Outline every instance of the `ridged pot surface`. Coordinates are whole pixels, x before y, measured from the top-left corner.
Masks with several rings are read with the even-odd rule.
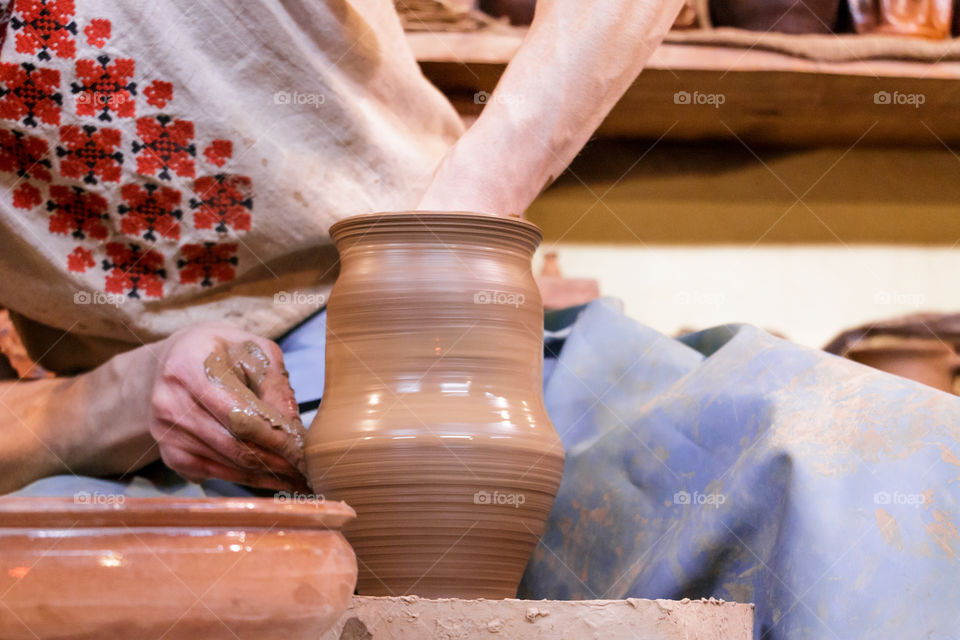
[[[359,216],[336,223],[330,231],[341,255],[341,271],[328,305],[325,390],[321,407],[308,433],[306,452],[313,489],[329,498],[346,500],[357,512],[359,518],[344,529],[360,563],[359,593],[366,595],[418,595],[426,597],[501,598],[513,596],[527,562],[543,530],[561,478],[564,452],[542,402],[542,303],[530,269],[532,255],[541,238],[539,228],[522,220],[475,214],[418,212]]]

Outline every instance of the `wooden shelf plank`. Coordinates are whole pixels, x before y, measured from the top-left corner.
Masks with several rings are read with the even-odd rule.
[[[661,138],[689,141],[739,139],[748,143],[790,146],[863,143],[920,146],[960,145],[960,61],[924,62],[878,59],[831,62],[806,59],[775,51],[694,44],[665,43],[656,51],[647,68],[598,130],[600,137]],[[522,41],[524,30],[504,28],[495,32],[469,33],[412,33],[407,36],[425,74],[449,96],[460,112],[468,117],[477,115],[483,107],[474,97],[479,91],[492,91],[504,68]],[[680,92],[722,95],[724,104],[678,104],[675,96]],[[885,104],[874,97],[884,93],[923,104]],[[827,36],[833,40],[855,39],[860,36]]]

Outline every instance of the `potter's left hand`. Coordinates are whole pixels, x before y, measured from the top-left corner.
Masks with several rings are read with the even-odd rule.
[[[159,343],[153,388],[150,395],[151,412],[150,428],[166,464],[186,478],[197,481],[212,477],[265,488],[307,491],[303,450],[304,428],[299,418],[296,402],[283,365],[282,353],[275,343],[225,324],[206,324],[182,330]]]
[[[159,458],[184,477],[196,481],[214,477],[252,486],[293,491],[308,491],[303,474],[303,429],[282,362],[282,353],[275,343],[226,324],[206,324],[183,329],[163,340],[115,356],[96,369],[71,377],[0,383],[0,494],[20,488],[41,477],[68,473],[94,476],[125,475]]]

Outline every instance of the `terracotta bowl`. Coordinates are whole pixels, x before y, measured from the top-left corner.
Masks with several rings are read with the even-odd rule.
[[[65,639],[222,638],[233,640],[314,638],[331,626],[348,607],[357,577],[356,557],[338,528],[354,517],[354,511],[343,502],[278,503],[271,499],[154,499],[82,494],[73,498],[0,498],[0,638],[7,640]]]

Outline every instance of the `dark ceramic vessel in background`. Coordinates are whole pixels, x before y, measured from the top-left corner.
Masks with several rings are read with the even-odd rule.
[[[952,346],[940,340],[914,337],[880,336],[873,338],[869,338],[853,346],[845,355],[850,359],[893,374],[916,381],[949,393],[958,393],[957,382],[960,372],[960,357]]]
[[[536,0],[480,0],[480,7],[483,11],[495,17],[504,17],[508,18],[511,24],[517,26],[529,25],[532,21],[535,12]]]
[[[755,31],[769,31],[795,34],[818,33],[830,33],[835,29],[839,14],[840,0],[807,0],[800,2],[793,0],[711,0],[710,5],[711,16],[714,27],[734,27]]]

